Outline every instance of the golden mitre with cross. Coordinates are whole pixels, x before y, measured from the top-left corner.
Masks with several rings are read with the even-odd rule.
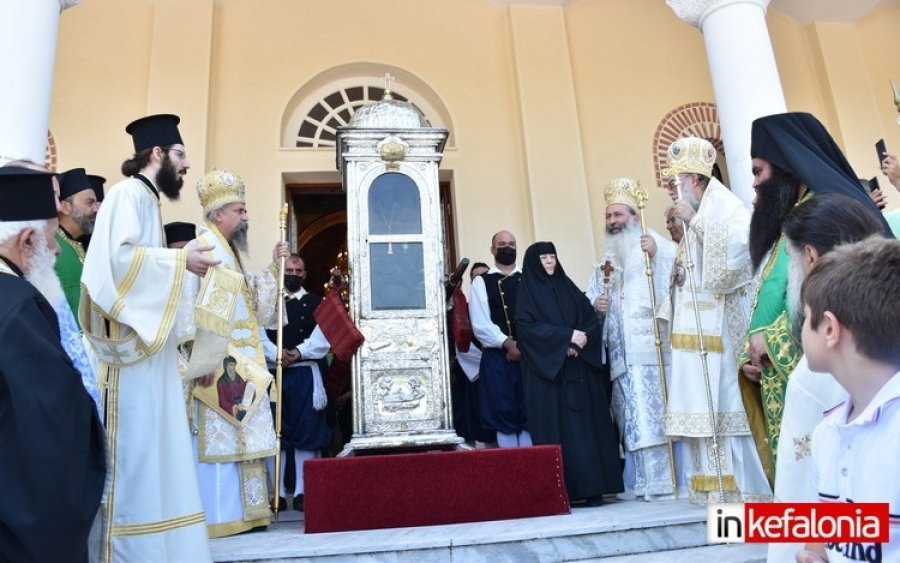
[[[226,170],[212,170],[204,175],[198,183],[197,190],[201,205],[205,214],[231,203],[245,203],[245,188],[243,180],[236,173]]]
[[[630,178],[615,178],[608,183],[605,189],[605,198],[607,206],[614,204],[623,204],[634,210],[638,209],[643,192],[638,181]]]
[[[666,155],[667,167],[662,172],[665,177],[669,177],[679,174],[686,174],[695,173],[708,177],[712,177],[712,170],[716,160],[717,152],[713,145],[705,139],[697,137],[686,137],[677,140],[670,145]]]

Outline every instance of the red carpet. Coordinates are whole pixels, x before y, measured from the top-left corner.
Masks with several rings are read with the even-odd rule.
[[[305,496],[305,532],[311,533],[433,525],[562,514],[570,512],[564,484],[559,446],[537,446],[527,448],[519,448],[365,456],[311,460],[304,462]]]

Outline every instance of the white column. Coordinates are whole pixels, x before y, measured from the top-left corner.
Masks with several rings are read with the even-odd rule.
[[[3,24],[3,30],[0,34],[0,52],[5,54],[2,69],[4,81],[0,96],[0,165],[13,159],[27,159],[43,164],[46,149],[48,125],[60,12],[76,4],[81,0],[1,0],[0,5],[0,20]]]
[[[752,121],[758,117],[786,111],[783,92],[765,19],[766,9],[770,0],[666,0],[668,4],[682,20],[700,29],[704,37],[714,92],[718,109],[732,190],[749,206],[753,198],[750,147]]]

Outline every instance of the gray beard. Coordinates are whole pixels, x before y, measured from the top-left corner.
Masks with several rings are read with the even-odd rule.
[[[35,237],[37,243],[27,271],[24,274],[25,279],[35,287],[47,300],[54,307],[65,299],[61,285],[54,269],[56,257],[50,250],[42,234]]]
[[[89,219],[86,214],[75,210],[71,217],[73,221],[77,224],[84,234],[92,234],[94,226],[94,222]]]
[[[629,221],[620,233],[616,234],[607,233],[606,242],[606,254],[612,254],[616,258],[623,269],[627,269],[629,265],[629,257],[634,257],[636,252],[640,252],[640,241],[641,231],[636,222]]]
[[[802,252],[792,247],[788,263],[787,298],[786,303],[791,333],[797,342],[801,342],[802,327],[804,322],[804,311],[801,296],[802,285],[805,279],[805,275],[802,268],[802,262],[803,257]]]

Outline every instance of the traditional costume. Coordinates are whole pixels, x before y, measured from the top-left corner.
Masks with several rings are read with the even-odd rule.
[[[57,317],[51,305],[37,289],[27,281],[18,265],[0,256],[0,362],[0,480],[4,485],[4,496],[0,511],[0,561],[86,561],[88,556],[88,536],[99,507],[106,475],[106,466],[103,428],[93,402],[82,385],[81,378],[61,345]],[[7,168],[0,175],[0,222],[56,219],[57,214],[50,174]],[[33,237],[44,237],[44,232],[36,231]]]
[[[484,427],[497,432],[499,446],[531,445],[522,386],[520,361],[509,361],[503,345],[508,337],[516,340],[515,317],[517,293],[522,275],[518,269],[507,275],[494,266],[486,274],[476,277],[471,286],[470,316],[474,336],[482,345],[482,355],[479,368],[481,387],[479,396],[481,420]]]
[[[284,349],[296,349],[300,354],[300,360],[290,365],[283,365],[282,382],[282,417],[281,440],[282,450],[293,455],[296,470],[295,491],[289,493],[285,484],[285,473],[286,463],[282,462],[280,469],[281,496],[287,498],[304,495],[303,462],[320,456],[322,450],[331,443],[332,432],[326,420],[325,410],[327,399],[323,379],[328,367],[326,357],[330,349],[330,344],[316,323],[313,313],[322,301],[322,297],[307,292],[301,286],[295,293],[286,288],[285,312],[287,323],[283,328],[282,341]],[[277,331],[267,330],[266,354],[273,369],[275,363]],[[302,501],[296,501],[297,508],[302,507]]]
[[[104,561],[170,561],[188,558],[194,561],[211,560],[193,458],[178,364],[177,339],[172,328],[186,277],[186,251],[165,248],[158,189],[150,179],[139,174],[116,184],[100,208],[81,280],[84,287],[79,310],[82,326],[100,365],[99,378],[102,383],[111,477],[105,504],[101,554]],[[149,148],[181,143],[175,115],[144,117],[125,128],[133,136],[136,153]]]
[[[627,491],[648,500],[654,497],[673,495],[677,485],[674,452],[665,433],[665,394],[655,342],[655,313],[652,308],[647,281],[645,258],[639,242],[640,231],[636,227],[634,236],[626,239],[630,243],[623,257],[607,249],[607,254],[615,265],[608,288],[610,301],[604,338],[608,350],[612,384],[612,409],[621,435],[625,453],[625,484]],[[652,263],[656,304],[665,301],[677,245],[652,230],[647,229],[658,247]],[[637,182],[626,178],[612,180],[605,190],[606,205],[624,204],[636,212],[641,189]],[[667,329],[662,327],[660,333],[666,375],[671,370]]]
[[[259,327],[268,325],[276,311],[277,295],[276,269],[272,265],[258,276],[245,273],[242,256],[208,219],[197,231],[197,245],[214,247],[207,255],[222,263],[211,268],[199,289],[194,319],[196,330],[189,367],[189,377],[212,372],[217,366],[224,368],[223,359],[234,358],[239,376],[227,385],[228,393],[220,393],[223,376],[214,387],[194,386],[195,405],[194,429],[198,477],[210,537],[222,537],[269,524],[269,510],[265,458],[275,454],[275,434],[267,389],[271,379],[266,367]],[[205,215],[228,204],[244,202],[244,183],[235,173],[216,170],[205,175],[196,188]],[[222,409],[221,401],[228,399],[230,408]],[[199,279],[193,275],[188,283],[199,284]],[[249,394],[252,382],[254,393]]]
[[[752,280],[748,244],[750,214],[741,200],[710,174],[717,154],[709,141],[690,137],[675,141],[667,150],[668,174],[695,173],[708,177],[709,181],[695,215],[685,227],[685,235],[680,244],[673,274],[671,314],[672,369],[666,416],[666,431],[669,436],[681,438],[685,445],[685,463],[692,503],[751,501],[771,498],[771,491],[751,436],[749,423],[739,395],[735,369],[748,322],[748,287]],[[721,470],[726,499],[719,499],[717,468]],[[714,434],[718,437],[719,452],[712,448]],[[701,329],[706,356],[700,354]],[[693,262],[693,271],[687,269],[688,254]],[[688,276],[692,276],[696,292],[694,296]]]
[[[551,242],[538,242],[529,247],[524,258],[522,280],[518,294],[515,318],[522,360],[523,384],[530,430],[534,444],[557,444],[561,446],[566,489],[570,499],[587,499],[590,504],[601,504],[603,494],[622,492],[623,484],[615,432],[610,414],[609,403],[599,373],[602,329],[594,309],[582,292],[567,276],[558,260],[554,274],[547,275],[539,257],[544,254],[557,254]],[[587,334],[587,343],[581,350],[571,342],[575,328]]]
[[[754,435],[760,455],[773,481],[787,381],[803,353],[800,344],[792,337],[787,312],[787,284],[788,256],[782,235],[764,261],[758,280],[758,289],[752,303],[749,334],[763,333],[766,354],[772,362],[761,370],[759,385],[755,385],[744,377],[739,377],[745,408],[752,420],[764,419],[765,424],[753,424]],[[874,203],[858,182],[856,174],[829,133],[815,117],[807,113],[784,113],[758,118],[753,122],[751,134],[751,157],[762,159],[788,172],[801,182],[801,195],[798,204],[818,194],[839,193],[853,198],[870,208],[881,219],[886,236],[891,236],[889,228]],[[738,367],[750,362],[745,345]]]

